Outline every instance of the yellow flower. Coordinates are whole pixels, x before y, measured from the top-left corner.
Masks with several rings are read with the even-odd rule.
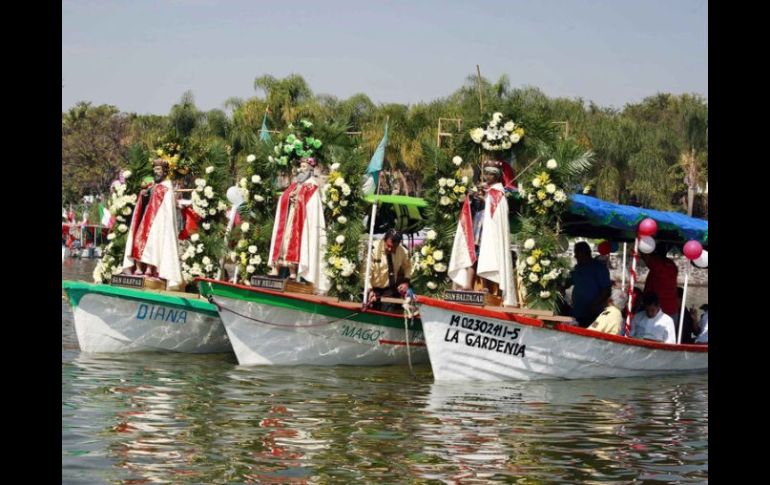
[[[334,263],[334,267],[339,270],[343,269],[343,263],[341,258],[337,258]]]
[[[425,264],[429,265],[433,265],[435,262],[435,261],[432,255],[430,255],[425,258]]]
[[[531,252],[531,256],[535,258],[535,259],[539,259],[542,256],[543,252],[543,251],[539,249],[536,249]]]
[[[521,137],[523,137],[525,133],[525,131],[523,128],[519,127],[515,129],[514,130],[513,132],[517,134]]]
[[[536,264],[532,266],[531,270],[536,273],[538,273],[542,271],[542,266],[541,268],[540,264],[536,263]]]
[[[546,193],[544,190],[539,190],[536,195],[539,200],[543,200],[545,199],[547,194]]]
[[[336,192],[331,192],[330,190],[330,196],[331,200],[335,202],[339,201],[340,198],[338,193],[335,191]]]
[[[335,243],[334,245],[329,246],[328,251],[331,255],[338,255],[341,253],[342,249],[341,245]]]

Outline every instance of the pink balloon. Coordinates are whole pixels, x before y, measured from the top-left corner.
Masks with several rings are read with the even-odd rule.
[[[645,218],[639,225],[638,230],[638,236],[654,236],[657,231],[657,223],[653,219],[649,218]]]
[[[698,241],[690,240],[684,245],[683,249],[683,253],[688,260],[694,260],[699,258],[703,251],[702,245]]]

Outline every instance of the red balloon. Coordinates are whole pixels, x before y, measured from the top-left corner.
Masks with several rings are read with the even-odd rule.
[[[698,241],[690,240],[684,245],[683,249],[683,253],[688,260],[693,260],[698,259],[701,255],[703,251],[702,245]]]
[[[657,224],[654,220],[650,218],[645,218],[647,219],[642,220],[638,228],[638,236],[654,236],[657,231]]]
[[[609,242],[607,241],[602,241],[598,246],[598,251],[600,255],[606,255],[610,254],[611,250],[611,246]]]

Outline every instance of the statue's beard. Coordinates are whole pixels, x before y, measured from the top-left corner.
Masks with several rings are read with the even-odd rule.
[[[162,183],[165,178],[165,174],[155,174],[154,177],[154,181],[157,183]]]
[[[311,171],[303,171],[296,174],[296,180],[298,183],[302,183],[309,179],[311,177],[312,173]]]

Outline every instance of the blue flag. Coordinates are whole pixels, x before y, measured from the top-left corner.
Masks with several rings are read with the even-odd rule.
[[[384,135],[377,147],[372,157],[366,170],[365,174],[369,175],[364,184],[364,193],[366,194],[375,193],[379,180],[379,173],[383,167],[384,157],[388,139],[388,123],[386,120]]]
[[[262,125],[260,132],[260,140],[266,142],[270,141],[270,137],[268,131],[266,123],[267,116],[267,112],[265,112]]]

